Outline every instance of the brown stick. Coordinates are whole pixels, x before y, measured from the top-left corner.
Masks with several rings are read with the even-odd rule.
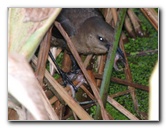
[[[125,20],[125,24],[124,24],[127,31],[131,37],[135,38],[136,36],[134,31],[130,20],[128,16],[126,14]]]
[[[103,9],[102,10],[103,14],[107,23],[111,24],[112,19],[113,17],[112,18],[111,8],[105,8]]]
[[[53,96],[49,101],[51,105],[59,99],[55,96]]]
[[[51,63],[49,63],[51,68],[50,69],[50,74],[53,75],[53,72],[51,70],[53,69],[57,71],[58,73],[57,69],[52,60],[49,56],[48,59],[48,61]],[[59,49],[60,48],[56,49],[56,53],[52,53],[55,59],[56,59],[57,56],[61,53],[62,49],[61,48]],[[52,51],[51,50],[51,52],[52,52]]]
[[[113,82],[125,85],[140,89],[146,91],[150,92],[149,91],[149,86],[144,86],[146,85],[137,84],[132,82],[126,81],[128,80],[123,80],[118,78],[112,77],[110,80]],[[95,78],[102,79],[102,75],[100,74],[94,73],[95,77]]]
[[[65,50],[64,55],[62,63],[62,69],[64,72],[68,72],[72,69],[71,68],[72,63],[70,57],[67,53]]]
[[[69,111],[69,113],[63,117],[62,116],[62,120],[65,120],[72,116],[73,112],[72,114],[72,111]],[[90,104],[89,104],[82,106],[84,109],[87,109],[95,105],[94,104],[94,103]]]
[[[130,69],[127,58],[124,48],[124,44],[121,38],[120,41],[120,46],[124,54],[126,63],[125,66],[125,73],[127,81],[132,82],[132,77]],[[128,86],[128,88],[130,91],[131,96],[133,100],[134,106],[137,113],[139,112],[138,103],[136,96],[135,88],[133,87]]]
[[[156,50],[149,50],[145,51],[137,52],[133,54],[130,53],[126,55],[128,56],[140,56],[151,55],[157,53],[158,53],[158,49],[154,49]]]
[[[156,11],[154,9],[150,8],[141,8],[141,10],[143,13],[148,19],[157,31],[158,31],[158,15]]]
[[[50,50],[54,58],[56,59],[57,56],[61,53],[62,49],[60,48],[52,47],[54,48],[50,48],[52,49]],[[56,68],[55,67],[52,63],[53,63],[51,59],[50,60],[50,56],[48,59],[50,63],[49,62],[50,66],[50,74],[53,75],[55,71]]]
[[[83,89],[84,92],[93,100],[95,100],[95,98],[89,91],[85,86],[81,86],[80,85],[81,89]]]
[[[84,63],[85,68],[87,68],[88,65],[92,57],[92,55],[88,55],[85,60]]]
[[[127,11],[132,23],[136,33],[140,36],[143,36],[143,31],[142,33],[141,27],[139,23],[138,18],[132,10],[133,9],[128,9],[128,11]]]
[[[111,81],[121,83],[119,84],[127,85],[131,87],[137,88],[142,90],[150,92],[149,91],[149,87],[147,86],[134,83],[131,81],[131,82],[126,80],[122,80],[118,78],[111,78]]]
[[[50,48],[51,33],[52,28],[51,30],[51,27],[45,36],[44,39],[41,44],[40,46],[39,57],[38,55],[39,60],[38,58],[36,69],[35,74],[41,86],[43,87],[43,80],[45,72],[46,60],[47,62],[49,48]]]
[[[118,18],[116,8],[111,8],[111,11],[113,16],[114,24],[116,25]]]
[[[69,106],[78,116],[80,119],[85,120],[93,120],[93,118],[92,118],[78,105],[74,100],[61,85],[55,80],[54,79],[49,73],[46,69],[45,72],[45,76],[46,78],[53,87],[64,100]],[[34,56],[32,60],[36,65],[37,58]]]
[[[88,74],[89,74],[89,76],[91,76],[93,82],[96,83],[96,81],[93,72],[91,70],[88,70]],[[113,120],[113,117],[110,114],[106,112],[107,115],[108,116],[108,119],[110,119]],[[98,90],[99,93],[99,89],[96,84],[95,84],[96,85],[96,88]],[[100,110],[103,111],[103,110]],[[102,108],[101,108],[102,109]]]
[[[110,118],[108,118],[106,110],[105,111],[104,106],[101,99],[98,91],[95,84],[97,83],[94,83],[88,74],[85,67],[84,68],[84,64],[82,62],[81,58],[79,56],[78,51],[77,53],[76,49],[71,41],[69,37],[62,27],[58,22],[55,22],[55,25],[61,33],[67,42],[68,46],[70,49],[77,62],[85,77],[90,85],[91,88],[96,98],[96,99],[98,102],[101,108],[101,113],[104,120],[108,120]]]
[[[119,97],[120,96],[125,95],[131,92],[128,90],[127,90],[113,94],[110,95],[111,98]]]
[[[51,75],[53,76],[53,75],[55,71],[55,69],[51,63],[49,63],[49,70]],[[54,48],[50,48],[50,50],[54,58],[56,57],[56,54],[57,48],[53,47]]]
[[[115,100],[112,98],[108,96],[107,99],[107,101],[117,109],[127,117],[132,120],[140,120],[136,117],[126,109]]]
[[[106,60],[106,55],[102,55],[101,58],[100,64],[98,72],[99,74],[103,74],[104,69]],[[97,86],[98,88],[101,84],[101,80],[97,80]]]
[[[80,119],[85,120],[93,120],[93,118],[92,118],[88,115],[89,114],[85,112],[74,100],[64,89],[61,85],[60,86],[58,82],[57,84],[57,81],[53,79],[51,75],[46,71],[45,73],[46,77],[52,85],[54,88],[64,100],[77,115]]]

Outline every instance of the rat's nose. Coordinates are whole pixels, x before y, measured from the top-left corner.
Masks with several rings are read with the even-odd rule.
[[[108,43],[104,46],[107,48],[108,51],[110,47],[110,44]]]

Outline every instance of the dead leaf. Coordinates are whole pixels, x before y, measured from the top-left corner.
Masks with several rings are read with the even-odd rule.
[[[39,22],[44,20],[48,18],[52,13],[54,9],[55,8],[23,8],[25,12],[23,13],[25,13],[24,22],[32,21],[33,22]]]

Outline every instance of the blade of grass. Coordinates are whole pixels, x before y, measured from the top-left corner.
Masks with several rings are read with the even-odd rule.
[[[125,18],[126,10],[128,9],[122,9],[120,10],[119,19],[120,19],[117,23],[116,27],[115,38],[113,44],[114,44],[112,49],[111,46],[108,53],[108,54],[106,63],[104,71],[103,80],[101,85],[100,94],[102,100],[104,105],[106,105],[107,97],[108,90],[110,83],[110,78],[111,76],[114,63],[114,60],[118,45],[118,44],[120,37],[123,24]],[[98,104],[95,116],[95,119],[101,119],[100,107]]]

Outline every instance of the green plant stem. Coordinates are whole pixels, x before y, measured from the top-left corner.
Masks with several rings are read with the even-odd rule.
[[[113,44],[114,44],[112,49],[111,47],[110,47],[107,58],[106,65],[105,64],[103,79],[101,84],[100,93],[101,98],[105,107],[106,104],[108,91],[108,90],[110,83],[110,78],[111,76],[114,63],[114,61],[118,45],[118,44],[120,37],[121,33],[124,20],[126,12],[127,9],[122,9],[120,10],[119,19],[121,19],[117,22],[116,27],[116,29],[115,36]],[[98,104],[95,116],[95,119],[101,119],[100,107]]]

